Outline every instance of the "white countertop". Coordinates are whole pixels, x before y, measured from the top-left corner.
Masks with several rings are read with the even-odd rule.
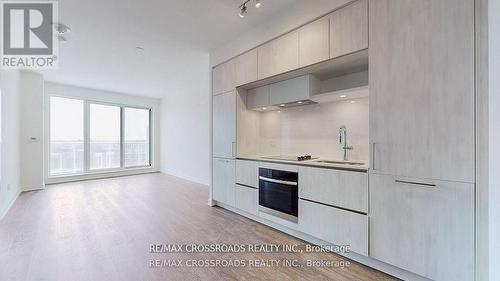
[[[301,166],[307,166],[314,167],[335,169],[344,170],[359,171],[366,172],[369,168],[368,161],[364,160],[352,160],[352,162],[362,162],[366,164],[362,165],[357,165],[330,163],[316,162],[319,161],[337,161],[342,162],[342,160],[321,158],[309,160],[301,161],[292,161],[264,158],[269,156],[255,155],[238,155],[236,159],[247,160],[265,162],[280,163]]]

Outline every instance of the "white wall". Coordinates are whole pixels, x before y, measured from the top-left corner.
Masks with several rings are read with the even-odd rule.
[[[9,208],[17,197],[20,191],[20,167],[19,163],[20,151],[19,138],[20,130],[19,132],[20,123],[19,116],[20,90],[19,85],[20,76],[19,71],[0,71],[0,85],[2,97],[1,106],[1,137],[0,154],[1,158],[0,165],[0,219],[4,217]]]
[[[246,51],[264,43],[293,29],[328,13],[333,10],[342,6],[353,0],[308,0],[306,1],[300,1],[277,14],[270,20],[259,25],[232,41],[228,42],[211,52],[210,57],[211,66],[216,65]],[[250,17],[253,15],[249,14],[246,16]]]
[[[43,143],[44,139],[44,91],[43,93],[44,85],[43,75],[38,73],[22,71],[20,78],[20,107],[21,111],[20,118],[20,153],[21,151],[20,162],[21,181],[20,183],[22,191],[41,189],[44,187],[44,164],[43,151],[44,147]]]
[[[199,54],[179,69],[181,76],[176,80],[176,84],[166,90],[166,95],[161,102],[161,171],[176,176],[206,185],[209,185],[209,135],[210,83],[209,60],[208,54]]]
[[[500,17],[500,1],[495,0],[489,2],[489,13],[488,17],[489,23],[489,49],[489,111],[489,173],[490,179],[489,184],[490,196],[489,209],[489,219],[490,223],[489,232],[490,243],[489,247],[490,251],[490,280],[500,280],[500,172],[500,82]]]

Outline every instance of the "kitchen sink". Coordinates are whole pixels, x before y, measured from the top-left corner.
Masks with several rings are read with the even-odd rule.
[[[334,164],[351,165],[365,165],[365,163],[361,162],[356,162],[344,161],[340,161],[322,160],[317,160],[313,162],[319,163],[330,164]]]

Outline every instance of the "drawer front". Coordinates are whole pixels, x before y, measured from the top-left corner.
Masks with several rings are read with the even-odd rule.
[[[377,259],[434,280],[473,280],[474,276],[474,188],[473,184],[443,181],[437,181],[370,174],[370,256]]]
[[[360,212],[364,213],[368,212],[368,173],[327,169],[304,167],[299,167],[299,197],[310,200],[330,205]]]
[[[327,206],[303,200],[299,200],[299,229],[303,232],[338,246],[349,246],[351,251],[367,256],[368,254],[368,216]]]
[[[249,186],[254,188],[258,188],[258,162],[245,160],[237,160],[236,163],[236,183],[239,184]]]
[[[235,207],[250,214],[257,216],[258,214],[258,189],[243,186],[236,184],[235,187]]]

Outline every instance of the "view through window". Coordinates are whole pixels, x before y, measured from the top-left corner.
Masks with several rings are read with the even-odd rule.
[[[150,166],[150,109],[137,108],[93,102],[69,98],[51,96],[50,101],[50,155],[49,172],[51,176],[75,174],[105,170]]]

